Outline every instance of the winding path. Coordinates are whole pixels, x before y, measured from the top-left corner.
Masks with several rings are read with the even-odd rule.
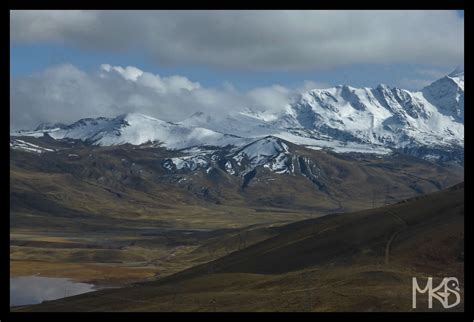
[[[404,220],[394,212],[392,211],[390,211],[386,212],[391,215],[394,219],[402,225],[402,227],[398,230],[393,233],[390,237],[386,244],[385,251],[385,263],[387,266],[390,262],[390,254],[391,246],[394,240],[398,235],[401,232],[406,229],[407,225],[406,221]]]

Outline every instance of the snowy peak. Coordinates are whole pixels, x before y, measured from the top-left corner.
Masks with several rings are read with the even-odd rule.
[[[196,112],[188,118],[178,123],[179,125],[189,127],[200,127],[209,129],[216,132],[243,137],[250,138],[272,134],[278,132],[278,130],[273,128],[273,124],[262,119],[265,117],[260,114],[256,114],[244,112],[231,112],[226,115],[214,116],[201,112]],[[269,113],[264,116],[271,118]]]
[[[196,127],[188,127],[160,120],[152,117],[137,113],[130,113],[120,115],[114,118],[107,118],[103,117],[82,119],[70,125],[64,127],[38,131],[22,132],[18,135],[35,136],[46,134],[55,139],[76,139],[96,145],[107,146],[125,144],[139,145],[150,142],[158,144],[170,149],[181,149],[189,147],[205,145],[222,146],[239,143],[242,139],[238,137],[228,135],[216,132],[206,128]]]
[[[456,70],[448,75],[434,82],[426,87],[422,91],[423,95],[432,105],[436,106],[439,112],[446,116],[451,117],[457,122],[464,123],[464,72],[461,70]]]
[[[234,158],[240,163],[242,159],[246,159],[249,163],[257,166],[267,162],[269,160],[276,158],[279,154],[284,153],[289,154],[289,148],[280,138],[269,136],[262,139],[257,140],[249,144],[238,150]]]
[[[293,158],[293,154],[290,150],[289,146],[281,139],[272,136],[268,136],[263,138],[256,140],[239,148],[234,148],[217,150],[207,149],[189,149],[184,151],[187,155],[166,160],[163,165],[168,171],[195,171],[201,169],[210,174],[211,168],[219,168],[231,175],[239,176],[245,178],[255,172],[257,168],[265,168],[272,172],[279,174],[290,173],[294,173]]]
[[[301,136],[312,138],[323,136],[344,142],[351,142],[375,145],[381,145],[394,149],[413,149],[420,146],[439,147],[455,146],[457,148],[463,148],[464,132],[464,92],[463,85],[464,73],[458,70],[426,87],[422,92],[414,92],[381,84],[374,88],[356,88],[346,85],[342,85],[332,88],[311,90],[302,94],[300,98],[291,104],[279,121],[278,125],[291,130]]]
[[[455,71],[453,72],[446,77],[448,77],[454,82],[455,82],[462,92],[463,90],[464,92],[464,71]]]
[[[257,167],[262,166],[269,169],[274,172],[279,173],[292,173],[291,160],[292,155],[287,144],[280,139],[272,136],[269,136],[262,139],[255,141],[239,150],[233,157],[233,159],[239,167],[245,166],[244,175],[255,169]]]
[[[458,87],[460,91],[464,91],[464,70],[459,67],[454,70],[454,71],[443,77],[435,81],[431,84],[426,87],[432,87],[434,83],[435,84],[444,83],[449,83],[453,85],[451,86]],[[439,94],[442,95],[442,93]]]

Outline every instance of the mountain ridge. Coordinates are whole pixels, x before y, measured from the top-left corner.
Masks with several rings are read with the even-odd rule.
[[[357,88],[347,85],[340,85],[325,89],[313,89],[305,92],[288,104],[283,112],[274,112],[268,111],[258,112],[248,109],[219,116],[198,112],[179,122],[169,122],[139,113],[126,113],[113,118],[102,117],[81,119],[69,125],[60,124],[42,124],[32,131],[21,131],[11,134],[15,136],[33,136],[37,137],[48,135],[54,139],[77,139],[91,144],[104,146],[126,144],[139,145],[152,142],[172,150],[176,150],[207,146],[222,147],[231,146],[240,147],[268,136],[274,136],[292,143],[319,149],[330,149],[338,153],[353,152],[384,154],[396,151],[435,161],[454,161],[463,164],[464,134],[464,71],[456,70],[417,92],[411,92],[407,90],[381,84],[374,88]]]

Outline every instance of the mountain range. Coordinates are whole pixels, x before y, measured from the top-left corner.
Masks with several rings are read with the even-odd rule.
[[[15,136],[49,136],[55,139],[77,139],[93,145],[108,146],[126,144],[138,145],[151,143],[173,150],[186,150],[191,158],[176,160],[175,167],[187,165],[191,168],[198,168],[201,154],[215,154],[216,150],[226,147],[232,147],[233,151],[242,150],[241,156],[245,155],[259,165],[262,159],[271,159],[278,163],[284,159],[279,139],[313,149],[328,149],[338,153],[351,152],[377,154],[403,153],[430,160],[444,162],[448,160],[463,164],[464,151],[464,72],[457,70],[415,93],[381,84],[375,88],[356,88],[346,85],[325,89],[314,89],[303,93],[286,106],[285,110],[279,112],[246,110],[218,116],[197,112],[181,122],[172,123],[138,113],[123,114],[113,118],[86,118],[69,125],[59,123],[39,125],[35,130],[23,130],[11,134]],[[267,146],[270,141],[272,146],[280,146],[260,154],[258,147]],[[283,171],[277,165],[275,171]],[[196,162],[190,166],[193,157]]]
[[[259,112],[248,110],[216,116],[198,112],[180,122],[173,123],[136,113],[123,114],[113,118],[100,117],[82,119],[69,125],[59,123],[39,125],[36,129],[13,132],[9,143],[13,150],[43,155],[48,164],[40,163],[38,159],[23,156],[19,159],[34,164],[36,170],[49,172],[53,166],[87,179],[92,178],[115,188],[124,186],[146,190],[166,182],[178,186],[186,196],[191,191],[206,200],[218,203],[234,203],[241,198],[252,204],[262,203],[279,207],[284,204],[304,207],[310,204],[325,212],[346,209],[360,209],[369,205],[374,190],[385,189],[384,203],[445,188],[462,180],[464,160],[464,72],[455,71],[417,92],[413,92],[381,85],[375,88],[355,88],[348,86],[311,90],[303,94],[279,113],[267,111]],[[270,183],[286,186],[279,193],[268,187]],[[256,200],[244,191],[249,189],[261,199]],[[302,190],[297,199],[291,193],[292,189]],[[64,162],[76,164],[73,168],[65,167]],[[109,156],[99,160],[102,151]],[[115,172],[110,176],[105,175],[110,169]],[[77,174],[77,166],[83,169]],[[98,161],[104,168],[99,170]]]

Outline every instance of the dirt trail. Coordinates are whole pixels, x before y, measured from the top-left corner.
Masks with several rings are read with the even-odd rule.
[[[393,211],[388,211],[388,212],[395,220],[401,224],[401,228],[392,234],[387,242],[385,249],[385,263],[387,266],[390,262],[390,252],[392,244],[394,240],[398,235],[401,232],[406,229],[407,225],[407,223]]]

